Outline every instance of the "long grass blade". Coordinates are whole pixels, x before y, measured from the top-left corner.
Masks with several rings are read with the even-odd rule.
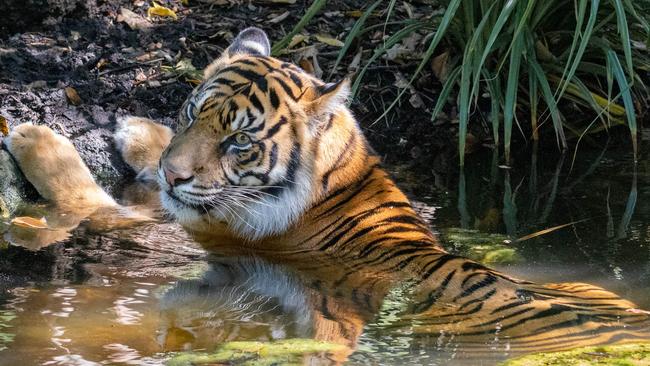
[[[617,22],[617,27],[620,37],[621,41],[621,45],[623,49],[625,57],[626,64],[628,71],[628,75],[633,79],[634,71],[632,58],[631,41],[628,26],[625,8],[621,0],[611,0],[614,6],[616,12]]]
[[[543,98],[549,109],[556,135],[556,142],[563,150],[567,148],[567,143],[563,128],[561,116],[557,103],[553,95],[547,78],[544,72],[535,57],[530,57],[528,61],[533,75],[530,77],[535,77],[541,90]]]
[[[599,0],[592,0],[591,3],[590,13],[585,30],[580,32],[580,36],[574,39],[574,44],[579,38],[580,41],[578,49],[574,57],[570,56],[567,62],[565,70],[569,69],[561,78],[562,81],[558,92],[555,97],[556,100],[561,99],[564,94],[569,83],[573,78],[577,69],[580,65],[586,50],[592,37],[594,27],[597,19],[599,7]],[[579,24],[576,28],[576,33],[578,33],[581,22]],[[581,1],[586,3],[586,0]],[[582,6],[580,11],[583,11]]]
[[[634,160],[637,161],[637,128],[635,108],[631,92],[631,86],[626,79],[624,72],[617,55],[613,50],[609,49],[606,53],[610,68],[622,95],[623,101],[626,111],[626,115],[631,135],[634,156]]]
[[[528,240],[541,236],[551,233],[558,230],[584,222],[591,219],[583,219],[564,224],[555,226],[548,228],[526,235],[515,240],[512,242],[515,243],[522,242]]]

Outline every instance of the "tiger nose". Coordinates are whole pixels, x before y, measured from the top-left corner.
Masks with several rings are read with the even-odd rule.
[[[187,171],[164,164],[163,166],[163,170],[165,178],[168,184],[173,187],[177,186],[181,184],[186,183],[190,181],[194,178],[191,172]]]

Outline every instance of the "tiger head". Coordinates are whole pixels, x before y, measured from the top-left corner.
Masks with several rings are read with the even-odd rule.
[[[162,155],[158,171],[163,205],[185,226],[191,229],[214,221],[225,222],[234,233],[243,238],[256,239],[284,232],[312,205],[332,189],[340,186],[365,164],[367,144],[345,103],[349,95],[349,81],[325,83],[292,64],[270,57],[270,45],[266,34],[258,28],[248,28],[240,33],[222,55],[205,69],[203,82],[192,92],[180,111],[178,132]]]

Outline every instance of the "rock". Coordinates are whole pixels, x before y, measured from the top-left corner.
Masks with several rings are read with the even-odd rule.
[[[8,152],[4,150],[0,150],[0,217],[5,217],[14,211],[23,200],[23,194],[25,185],[25,181],[17,166]]]

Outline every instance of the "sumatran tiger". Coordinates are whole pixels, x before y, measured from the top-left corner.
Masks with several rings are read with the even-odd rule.
[[[204,81],[190,94],[179,113],[177,133],[152,121],[133,117],[119,121],[115,135],[116,145],[140,179],[158,181],[162,206],[207,249],[228,256],[254,255],[272,268],[290,268],[306,289],[299,303],[307,305],[314,338],[344,344],[348,350],[331,358],[342,363],[354,349],[366,323],[372,320],[385,298],[399,289],[404,305],[393,327],[404,327],[414,337],[443,337],[447,342],[478,351],[499,347],[515,352],[547,351],[589,345],[650,339],[649,313],[636,309],[635,305],[602,288],[582,283],[537,284],[519,280],[442,249],[426,223],[417,215],[409,201],[386,173],[345,103],[349,96],[349,80],[327,84],[290,63],[271,57],[268,37],[258,28],[249,28],[241,32],[219,58],[205,69]],[[120,206],[97,185],[69,141],[40,125],[19,125],[3,142],[40,195],[65,209],[90,215],[109,215]],[[240,261],[229,269],[252,278],[260,263]],[[267,275],[255,277],[260,281],[272,281],[272,270],[266,270]]]

